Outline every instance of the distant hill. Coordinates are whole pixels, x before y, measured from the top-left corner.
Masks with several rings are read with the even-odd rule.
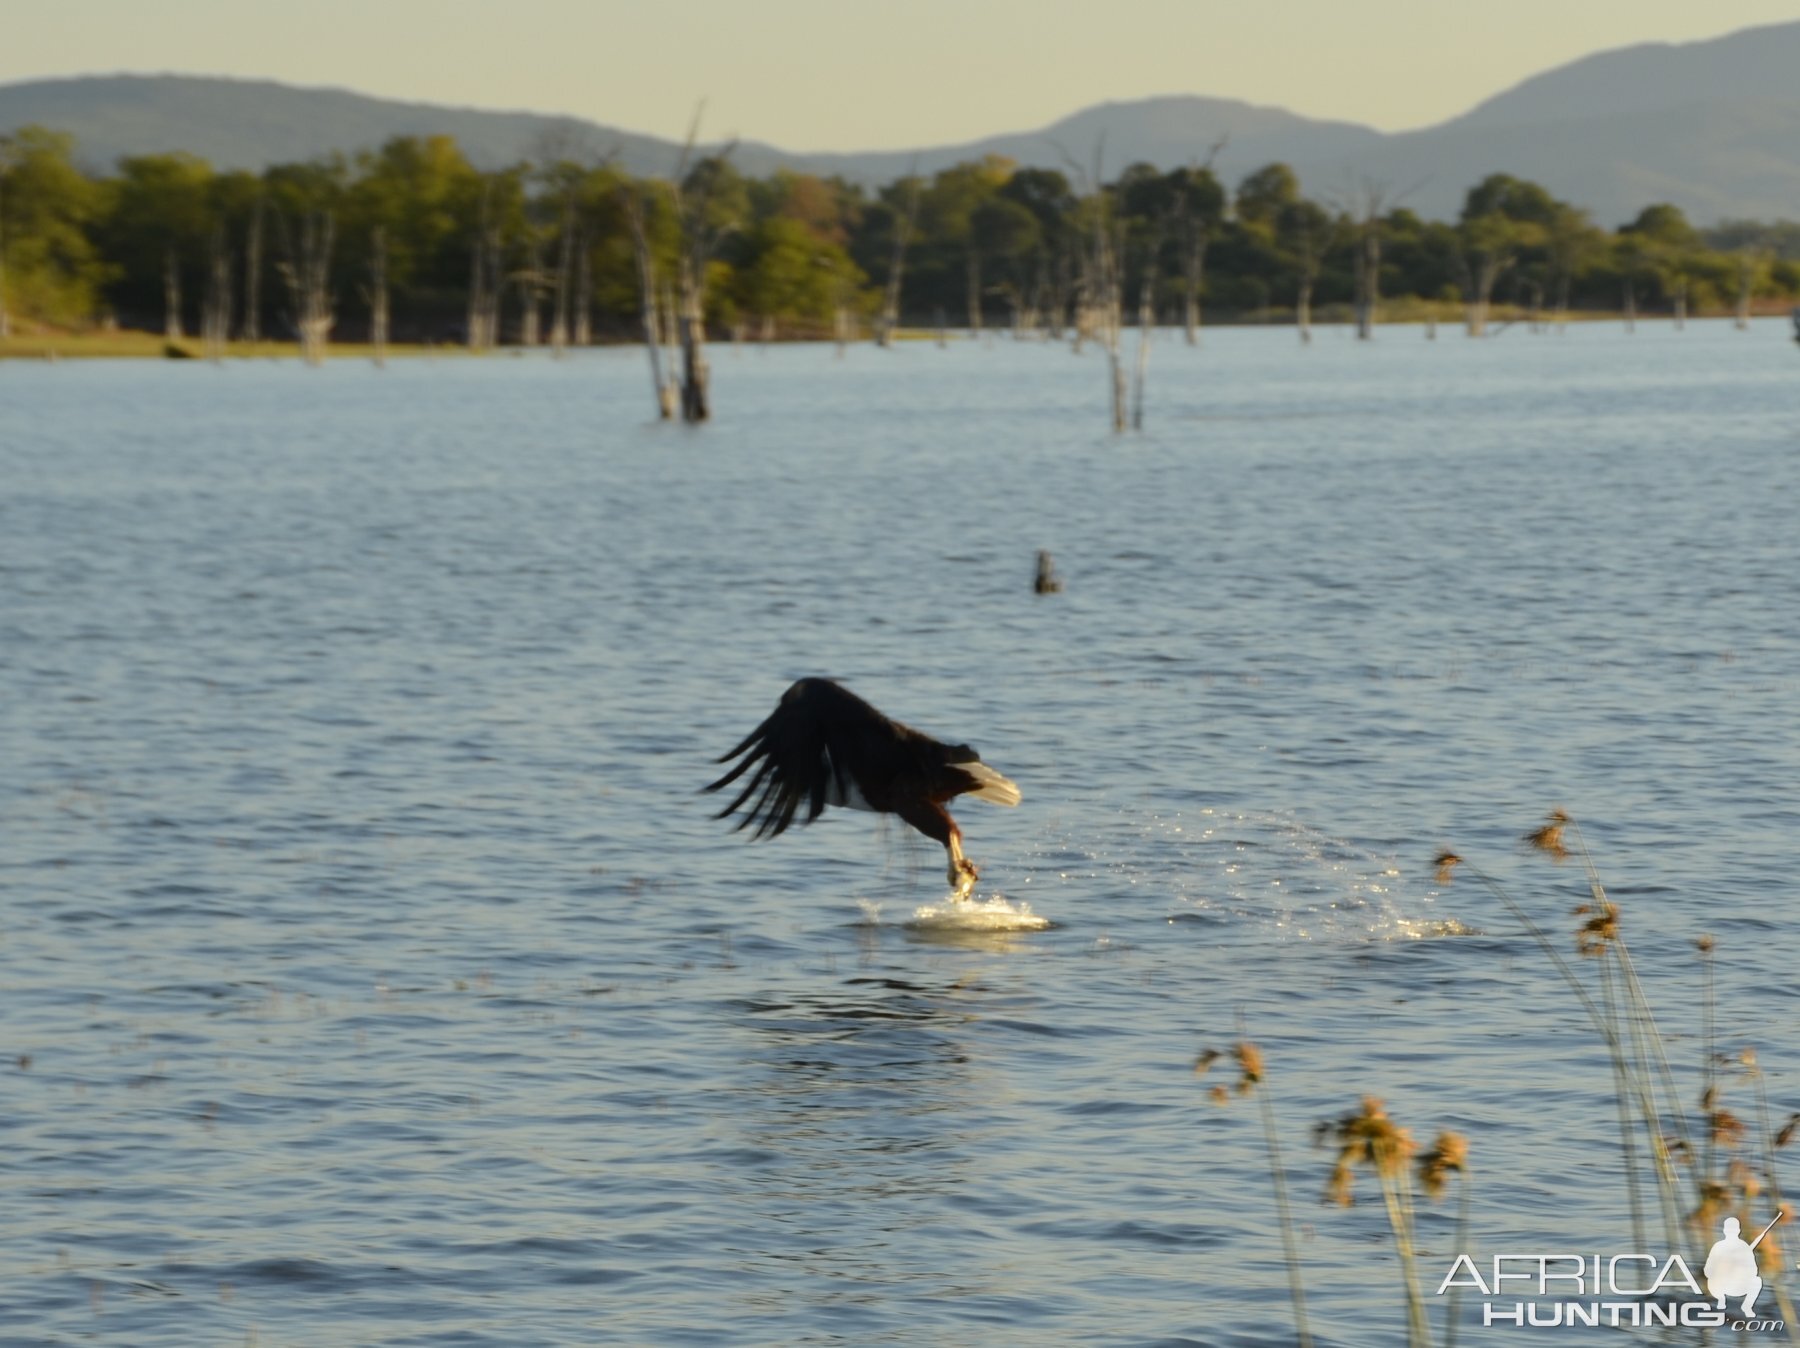
[[[1106,176],[1137,160],[1167,168],[1202,160],[1223,137],[1216,168],[1228,183],[1273,160],[1292,164],[1310,193],[1328,197],[1364,180],[1384,183],[1389,195],[1426,217],[1454,217],[1469,186],[1490,172],[1512,172],[1590,210],[1599,224],[1613,228],[1653,201],[1673,201],[1699,225],[1729,217],[1800,218],[1800,21],[1749,30],[1700,43],[1639,45],[1598,53],[1532,77],[1440,125],[1397,135],[1227,99],[1175,95],[1089,107],[1045,128],[913,151],[801,154],[753,141],[738,142],[733,158],[744,171],[760,176],[782,166],[880,185],[916,168],[926,174],[983,154],[1001,154],[1026,165],[1086,170],[1103,139]],[[251,168],[373,147],[396,135],[451,134],[478,166],[494,167],[547,153],[613,154],[634,173],[667,173],[679,155],[672,142],[568,117],[405,103],[344,91],[209,77],[113,75],[0,84],[0,133],[34,121],[73,133],[86,164],[103,171],[122,155],[185,149],[223,168]]]

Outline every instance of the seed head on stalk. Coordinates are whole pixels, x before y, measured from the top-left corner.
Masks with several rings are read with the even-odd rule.
[[[1569,854],[1563,838],[1563,831],[1570,821],[1566,812],[1560,808],[1555,808],[1549,814],[1545,824],[1538,829],[1525,835],[1523,841],[1533,849],[1543,852],[1559,863],[1567,859]]]
[[[1354,1202],[1354,1169],[1366,1165],[1383,1181],[1401,1179],[1416,1147],[1407,1130],[1396,1125],[1387,1114],[1383,1102],[1377,1097],[1365,1096],[1359,1109],[1336,1120],[1317,1124],[1316,1135],[1321,1143],[1336,1142],[1338,1153],[1326,1192],[1326,1200],[1347,1207]]]
[[[1463,1175],[1467,1172],[1468,1145],[1466,1137],[1451,1131],[1442,1131],[1431,1147],[1419,1155],[1417,1171],[1421,1185],[1428,1197],[1435,1200],[1441,1196],[1452,1172]]]

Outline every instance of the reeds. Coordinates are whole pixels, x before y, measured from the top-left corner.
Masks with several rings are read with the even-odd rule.
[[[1577,822],[1559,808],[1522,841],[1558,864],[1576,856],[1584,869],[1588,898],[1574,908],[1573,944],[1578,957],[1595,965],[1594,988],[1581,978],[1544,930],[1502,886],[1452,852],[1440,852],[1435,862],[1438,883],[1446,886],[1461,866],[1501,902],[1540,947],[1581,1004],[1609,1052],[1619,1113],[1621,1151],[1634,1234],[1640,1250],[1646,1249],[1643,1181],[1638,1162],[1638,1140],[1644,1142],[1656,1183],[1656,1197],[1670,1252],[1683,1245],[1683,1230],[1703,1245],[1715,1239],[1724,1216],[1735,1214],[1746,1229],[1759,1228],[1748,1209],[1766,1190],[1777,1213],[1787,1216],[1776,1173],[1775,1151],[1800,1135],[1800,1114],[1793,1115],[1778,1132],[1771,1127],[1766,1094],[1752,1048],[1721,1054],[1716,1042],[1714,937],[1696,939],[1703,980],[1701,1088],[1698,1117],[1690,1124],[1669,1062],[1666,1047],[1625,937],[1625,918],[1619,905],[1607,895]],[[1779,1279],[1782,1267],[1777,1231],[1771,1231],[1758,1248],[1759,1264],[1789,1326],[1796,1324],[1791,1302]],[[1757,1116],[1753,1127],[1725,1105],[1725,1087],[1734,1076],[1749,1080],[1755,1091]],[[1690,1170],[1691,1200],[1683,1201],[1677,1163]],[[1745,1156],[1753,1138],[1760,1141],[1760,1155]]]
[[[1217,1085],[1208,1093],[1216,1104],[1228,1104],[1234,1092],[1238,1097],[1255,1094],[1258,1100],[1290,1290],[1291,1305],[1294,1313],[1297,1339],[1300,1348],[1311,1348],[1312,1341],[1307,1320],[1304,1287],[1272,1102],[1266,1085],[1264,1061],[1260,1050],[1246,1039],[1241,1039],[1230,1052],[1238,1068],[1238,1077],[1233,1088]],[[1204,1075],[1223,1054],[1209,1048],[1195,1062],[1195,1075]]]
[[[1314,1127],[1315,1141],[1337,1145],[1337,1154],[1323,1200],[1346,1207],[1353,1203],[1356,1170],[1366,1167],[1375,1175],[1397,1251],[1407,1306],[1409,1348],[1430,1348],[1432,1341],[1419,1272],[1412,1183],[1414,1174],[1428,1199],[1441,1198],[1451,1176],[1456,1175],[1463,1195],[1456,1242],[1460,1249],[1466,1240],[1470,1210],[1467,1140],[1457,1133],[1441,1132],[1430,1148],[1420,1153],[1407,1131],[1391,1121],[1381,1100],[1369,1095],[1357,1110]],[[1288,1275],[1298,1343],[1309,1348],[1312,1342],[1307,1320],[1304,1286],[1277,1127],[1263,1056],[1257,1046],[1244,1038],[1229,1051],[1238,1071],[1235,1083],[1214,1085],[1208,1093],[1215,1104],[1226,1105],[1235,1097],[1257,1097]],[[1209,1048],[1195,1062],[1196,1075],[1204,1075],[1227,1054]],[[1446,1343],[1454,1345],[1454,1324],[1460,1288],[1451,1293]]]
[[[1756,1248],[1764,1285],[1776,1300],[1791,1338],[1800,1325],[1783,1282],[1780,1226],[1795,1215],[1781,1194],[1775,1153],[1800,1139],[1800,1111],[1773,1127],[1765,1083],[1753,1048],[1722,1052],[1716,1041],[1714,937],[1695,940],[1702,971],[1702,1085],[1697,1116],[1685,1109],[1662,1035],[1626,939],[1627,914],[1607,893],[1576,821],[1559,808],[1522,841],[1557,863],[1579,858],[1586,888],[1568,938],[1576,960],[1498,882],[1451,851],[1440,852],[1434,862],[1438,885],[1447,887],[1461,870],[1493,894],[1533,940],[1580,1004],[1607,1050],[1618,1111],[1621,1153],[1637,1251],[1649,1253],[1646,1225],[1653,1206],[1662,1221],[1671,1255],[1692,1239],[1709,1246],[1726,1216],[1736,1216],[1745,1231],[1770,1227]],[[1414,1196],[1438,1201],[1454,1178],[1461,1198],[1455,1247],[1466,1255],[1472,1202],[1467,1140],[1447,1131],[1422,1150],[1377,1096],[1365,1096],[1358,1108],[1315,1126],[1315,1142],[1336,1148],[1323,1201],[1349,1206],[1362,1175],[1372,1175],[1383,1203],[1403,1282],[1410,1348],[1431,1348],[1431,1326],[1420,1279]],[[1228,1053],[1209,1049],[1194,1064],[1201,1076],[1228,1056],[1238,1069],[1235,1082],[1212,1086],[1210,1096],[1219,1105],[1254,1094],[1259,1104],[1300,1344],[1310,1348],[1303,1284],[1266,1065],[1260,1049],[1243,1037]],[[1454,1348],[1461,1283],[1449,1288],[1444,1342]],[[1747,1085],[1753,1094],[1754,1118],[1727,1106],[1727,1090]],[[1688,1196],[1677,1167],[1687,1170]]]

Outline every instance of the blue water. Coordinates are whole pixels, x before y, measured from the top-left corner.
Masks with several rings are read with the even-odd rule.
[[[1570,950],[1584,880],[1517,845],[1553,805],[1575,814],[1613,896],[1691,1111],[1700,1095],[1702,981],[1693,938],[1717,936],[1720,1047],[1755,1046],[1775,1123],[1800,1106],[1800,1017],[1794,941],[1800,780],[1800,359],[1778,323],[1463,338],[1388,327],[1373,344],[1266,328],[1155,345],[1145,434],[1109,434],[1099,354],[1013,341],[714,351],[716,422],[698,431],[655,424],[640,353],[479,362],[0,365],[0,1212],[0,1342],[11,1344],[1246,1345],[1293,1341],[1285,1271],[1256,1103],[1212,1104],[1193,1060],[1248,1033],[1266,1054],[1316,1343],[1379,1346],[1405,1340],[1396,1254],[1372,1176],[1350,1210],[1319,1204],[1332,1158],[1310,1129],[1375,1093],[1420,1143],[1451,1127],[1470,1139],[1473,1250],[1627,1251],[1632,1240],[1607,1056],[1579,1006],[1514,919],[1467,878],[1440,889],[1431,858],[1449,846],[1490,872]],[[832,674],[897,718],[977,748],[1024,790],[1019,809],[958,808],[983,887],[1054,920],[1046,932],[957,936],[907,926],[945,887],[936,846],[854,812],[750,846],[695,791],[796,675]],[[1422,1261],[1436,1283],[1457,1248],[1455,1198],[1418,1207]],[[1053,550],[1068,592],[1031,594],[1036,549]],[[1465,1304],[1459,1342],[1514,1342],[1518,1331],[1483,1331]],[[1733,1077],[1727,1103],[1754,1120],[1752,1085]]]

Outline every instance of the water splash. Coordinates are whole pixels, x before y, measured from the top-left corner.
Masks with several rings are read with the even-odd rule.
[[[1030,860],[1026,883],[1079,887],[1084,894],[1122,896],[1149,889],[1166,905],[1168,922],[1201,924],[1214,941],[1273,932],[1284,939],[1312,942],[1415,941],[1480,934],[1438,905],[1439,893],[1408,873],[1399,857],[1314,826],[1293,813],[1206,807],[1189,810],[1147,810],[1133,804],[1119,806],[1111,818],[1087,818],[1079,835],[1059,821]]]
[[[919,906],[905,926],[913,930],[939,933],[956,932],[1012,932],[1046,930],[1053,925],[1049,919],[1032,911],[1029,903],[1022,900],[1015,903],[997,893],[985,898],[972,898],[960,901],[948,896],[942,901]]]

